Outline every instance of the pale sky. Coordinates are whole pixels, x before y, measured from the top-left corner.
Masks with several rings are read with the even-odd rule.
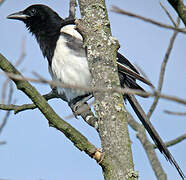
[[[6,141],[8,144],[0,146],[0,178],[12,180],[71,180],[75,179],[84,180],[103,180],[102,170],[95,161],[79,150],[61,133],[55,129],[48,126],[48,122],[38,110],[30,110],[15,115],[12,113],[4,130],[0,137],[0,141]],[[131,62],[139,65],[156,87],[158,82],[161,63],[167,49],[170,38],[173,33],[171,30],[164,29],[135,19],[109,12],[109,16],[111,23],[111,28],[113,35],[120,41],[120,52],[126,56]],[[26,29],[22,22],[5,19],[7,15],[22,10],[30,5],[41,3],[49,6],[55,10],[62,17],[68,16],[68,1],[58,1],[26,0],[28,1],[18,0],[14,1],[6,0],[0,7],[0,20],[1,24],[0,35],[0,52],[13,63],[18,59],[21,51],[21,41],[25,37],[26,55],[23,63],[18,68],[19,70],[24,69],[23,74],[27,77],[33,77],[32,72],[36,71],[47,79],[51,79],[48,72],[47,61],[43,57],[36,41]],[[180,33],[177,38],[166,69],[165,80],[163,88],[163,93],[180,97],[186,99],[186,58],[185,54],[186,50],[186,36]],[[164,109],[175,111],[185,111],[186,107],[177,103],[164,100],[160,100],[158,106],[151,119],[153,124],[165,142],[186,133],[186,117],[180,117],[168,115],[163,112]],[[124,9],[153,19],[168,24],[172,24],[159,4],[159,0],[150,1],[148,0],[116,0],[114,1],[107,1],[107,7],[110,8],[112,4]],[[135,171],[139,171],[139,180],[151,180],[156,179],[147,158],[143,148],[136,137],[136,132],[129,128],[135,167]],[[67,121],[89,139],[89,141],[99,148],[100,142],[97,132],[86,124],[81,118],[77,119],[74,118]],[[169,149],[186,175],[186,141],[169,148]],[[157,153],[169,180],[179,180],[180,178],[175,168],[165,159],[157,149]],[[63,119],[71,113],[70,109],[66,103],[54,98],[49,103]],[[14,98],[17,104],[22,104],[31,102],[23,93],[15,89],[14,94]],[[152,102],[153,98],[145,99],[139,98],[141,104],[146,112],[147,112]],[[33,84],[40,93],[44,94],[50,91],[49,85]],[[165,5],[176,20],[176,13],[165,0],[160,1]],[[1,73],[0,79],[2,83],[4,78]],[[128,104],[126,108],[133,112]],[[2,118],[4,113],[1,112],[0,117]],[[149,90],[146,86],[143,87]]]

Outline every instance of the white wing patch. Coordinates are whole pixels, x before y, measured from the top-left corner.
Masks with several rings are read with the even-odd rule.
[[[78,86],[82,86],[86,87],[90,85],[91,79],[91,74],[90,74],[86,57],[79,57],[74,55],[69,49],[66,45],[66,39],[62,36],[60,36],[57,42],[56,47],[52,61],[51,67],[49,67],[49,71],[54,81],[61,82],[70,85]],[[86,94],[84,91],[76,89],[64,88],[58,87],[60,88],[57,88],[59,94],[65,94],[68,101],[72,100],[78,96]],[[63,32],[67,30],[69,27],[71,30],[72,34],[77,37],[79,33],[74,29],[74,25],[68,25],[68,27],[61,28]],[[69,30],[68,29],[68,34],[69,34]]]
[[[64,26],[62,29],[61,27],[61,31],[59,31],[70,35],[75,37],[76,38],[81,40],[82,42],[83,40],[83,39],[80,33],[76,30],[76,26],[74,25],[68,25]]]

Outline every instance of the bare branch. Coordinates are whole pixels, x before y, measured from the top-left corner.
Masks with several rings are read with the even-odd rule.
[[[166,146],[169,147],[177,144],[181,142],[186,139],[186,134],[184,134],[172,140],[165,143]],[[155,149],[156,147],[157,149],[156,145],[153,145]]]
[[[11,104],[13,92],[13,85],[9,78],[6,78],[4,82],[3,81],[2,92],[1,102],[4,103],[5,103],[6,98],[7,94],[5,93],[10,92],[8,94],[8,98],[6,104],[9,104],[7,105]],[[20,65],[20,64],[23,60],[25,56],[25,46],[24,42],[25,42],[23,38],[21,48],[21,52],[20,56],[16,62],[15,65],[16,66]],[[3,117],[2,122],[0,126],[0,134],[1,134],[6,124],[10,114],[10,111],[7,111],[5,114],[4,119]],[[8,84],[9,86],[9,92],[8,90]]]
[[[0,145],[5,145],[6,143],[6,141],[0,141]]]
[[[0,5],[2,5],[5,0],[0,0]]]
[[[12,79],[15,84],[16,84],[17,88],[26,94],[33,102],[38,108],[41,112],[46,118],[49,122],[54,127],[63,133],[80,151],[84,151],[86,153],[91,157],[93,157],[93,156],[97,150],[97,148],[88,141],[86,137],[85,137],[78,131],[69,124],[59,117],[46,101],[33,86],[30,85],[27,81],[23,80],[18,80]],[[0,54],[0,68],[4,71],[8,73],[13,73],[18,75],[21,76],[20,72],[12,65],[10,63],[7,59]]]
[[[153,150],[153,144],[149,142],[145,136],[145,131],[144,127],[142,128],[139,127],[141,126],[137,126],[138,127],[134,129],[138,129],[139,134],[138,132],[137,136],[140,140],[142,144],[145,149],[145,151],[148,151],[147,154],[150,161],[157,177],[159,178],[157,179],[166,179],[166,174],[164,173],[162,167],[160,170],[160,163],[157,158],[156,156],[152,156],[153,152],[155,154],[155,152]],[[140,113],[144,120],[142,122],[149,133],[149,129],[151,129],[150,131],[156,134],[156,140],[151,136],[156,144],[159,144],[156,142],[159,142],[165,151],[162,152],[166,152],[166,151],[171,155],[166,146],[161,139],[152,125],[147,117],[145,113],[139,104],[136,100],[134,96],[130,95],[129,95],[136,107]],[[175,168],[177,165],[178,164],[175,164]],[[143,123],[144,121],[146,122],[145,124]],[[134,106],[131,103],[132,107]],[[184,174],[183,177],[182,175],[183,179],[184,179]],[[162,172],[161,174],[158,172]],[[148,134],[152,135],[151,133]],[[135,125],[136,127],[136,124]],[[148,128],[149,127],[151,128]],[[155,158],[157,159],[154,159]],[[157,164],[154,164],[155,163]]]
[[[77,114],[81,115],[81,116],[85,122],[89,124],[89,125],[93,127],[97,130],[98,130],[98,120],[94,115],[94,114],[89,107],[88,104],[83,104],[83,107],[79,108]],[[28,110],[32,110],[38,107],[34,104],[29,104],[19,105],[9,104],[11,105],[0,104],[0,109],[3,110],[11,111],[12,109],[14,112],[14,114],[16,114],[23,111]],[[42,96],[47,100],[47,101],[54,98],[60,98],[64,100],[61,96],[62,95],[59,95],[55,92],[53,91],[49,93]],[[69,115],[71,116],[68,116],[64,119],[69,119],[74,117],[74,115]]]
[[[166,53],[162,63],[161,66],[160,74],[159,78],[158,87],[157,91],[161,93],[162,88],[165,74],[165,70],[170,54],[173,47],[173,45],[175,41],[176,37],[178,33],[179,32],[175,31],[174,32],[170,40],[170,42]],[[150,118],[156,107],[158,103],[160,97],[156,96],[148,112],[147,116],[150,120]],[[179,17],[176,25],[177,28],[179,25]]]
[[[23,38],[21,44],[21,52],[18,58],[15,63],[15,67],[18,67],[23,61],[26,55],[25,50],[25,38]],[[9,82],[10,82],[8,78],[7,77],[3,83],[2,87],[1,102],[3,104],[4,104],[6,96],[7,90],[7,86]]]
[[[18,67],[23,61],[26,55],[25,44],[25,39],[23,36],[21,44],[21,52],[19,56],[19,57],[15,63],[15,67]]]
[[[91,126],[95,128],[98,132],[98,120],[94,115],[94,114],[91,110],[87,103],[86,102],[93,96],[91,95],[90,95],[87,100],[83,103],[82,102],[80,106],[79,104],[78,110],[76,105],[75,109],[73,106],[70,106],[72,110],[73,113],[74,111],[74,114],[67,117],[66,117],[67,119],[71,118],[75,116],[75,117],[79,115],[83,118],[83,120]],[[47,81],[37,73],[35,72],[32,73],[42,81]]]
[[[161,23],[145,17],[129,12],[126,11],[119,8],[115,6],[112,6],[111,11],[121,14],[122,14],[132,17],[137,18],[146,22],[149,22],[150,23],[158,26],[161,27],[168,29],[174,30],[182,33],[186,33],[186,30],[185,29],[177,28],[176,28],[172,26]]]
[[[186,112],[175,112],[167,110],[164,110],[165,113],[172,115],[182,116],[186,116]]]
[[[162,8],[165,12],[173,24],[175,28],[177,26],[172,17],[164,5],[160,2],[160,4]]]
[[[14,112],[14,114],[16,114],[23,111],[28,110],[32,110],[38,107],[34,104],[29,104],[19,105],[9,104],[11,105],[0,104],[0,109],[9,111],[13,110]],[[52,91],[49,93],[42,96],[47,100],[47,101],[54,98],[62,98],[60,94],[60,97],[56,92]]]
[[[128,113],[128,124],[129,124],[131,128],[135,130],[137,134],[137,137],[140,141],[143,146],[148,157],[150,163],[153,169],[158,180],[166,180],[167,178],[167,177],[158,158],[157,157],[156,153],[155,153],[153,144],[149,142],[147,135],[146,135],[144,127],[140,124],[134,120],[134,119],[130,113]]]
[[[128,122],[128,123],[133,130],[137,132],[138,130],[139,132],[139,130],[142,125],[135,120],[133,116],[132,116],[130,112],[127,112]]]
[[[7,111],[3,119],[1,124],[0,125],[0,134],[1,134],[7,122],[8,118],[10,114],[10,111]]]
[[[3,83],[2,86],[1,100],[1,103],[4,104],[5,102],[7,90],[7,86],[10,81],[10,79],[8,78],[6,78]]]
[[[172,6],[178,14],[179,16],[182,20],[186,27],[186,8],[182,0],[168,0],[168,1]]]
[[[17,113],[22,111],[27,110],[35,109],[36,107],[37,106],[33,104],[29,104],[19,105],[21,106],[12,104],[8,105],[4,104],[0,104],[0,109],[3,110],[9,111],[14,110],[14,114],[18,114]]]
[[[76,0],[70,0],[69,14],[68,20],[69,19],[75,19],[76,8],[77,6]]]
[[[4,117],[0,126],[0,134],[1,134],[7,122],[8,118],[10,114],[10,111],[7,111]],[[7,104],[10,104],[12,100],[13,90],[13,88],[12,83],[9,83],[10,87],[9,85],[9,93],[8,97]]]
[[[123,101],[122,95],[117,93],[111,92],[105,92],[105,93],[97,91],[98,92],[93,92],[95,100],[94,109],[99,120],[99,134],[101,141],[102,147],[105,154],[103,161],[100,163],[103,168],[103,172],[105,179],[136,179],[137,176],[133,168],[133,164],[130,141],[128,134],[128,128],[126,120],[127,119],[126,114],[124,110]],[[107,11],[105,5],[105,1],[95,0],[78,0],[81,14],[82,18],[76,25],[78,29],[83,36],[86,42],[84,44],[87,48],[87,58],[89,66],[90,71],[92,76],[92,81],[91,86],[101,86],[108,89],[114,85],[112,84],[117,84],[119,87],[119,80],[117,72],[117,67],[115,62],[116,58],[116,51],[118,47],[118,42],[112,37],[110,29],[110,23],[108,19]],[[112,42],[109,41],[112,39]]]
[[[178,97],[164,94],[159,93],[158,91],[150,92],[146,92],[138,90],[135,90],[127,88],[118,88],[120,87],[114,88],[110,88],[110,89],[98,87],[87,87],[77,86],[66,84],[60,82],[56,82],[43,79],[45,78],[40,79],[28,78],[15,74],[11,73],[6,73],[11,79],[18,80],[22,80],[29,81],[37,83],[40,83],[49,84],[55,87],[57,86],[59,87],[70,88],[74,89],[72,88],[78,89],[89,92],[116,92],[124,94],[133,94],[141,96],[157,97],[156,96],[167,100],[174,101],[181,104],[186,105],[186,100]]]
[[[148,140],[144,129],[142,126],[141,131],[141,132],[137,134],[137,136],[144,148],[150,162],[153,169],[158,180],[166,180],[167,178],[167,176],[163,169],[159,160],[158,159],[153,147],[153,144],[148,141],[150,140]]]

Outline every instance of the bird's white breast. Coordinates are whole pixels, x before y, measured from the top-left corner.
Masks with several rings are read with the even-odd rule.
[[[60,36],[57,42],[56,47],[52,61],[51,67],[49,67],[49,71],[51,75],[53,80],[55,81],[64,83],[68,85],[78,86],[82,86],[86,87],[90,85],[91,80],[91,76],[89,70],[87,60],[87,58],[83,56],[84,57],[77,56],[74,54],[72,52],[66,44],[66,39],[62,36]],[[57,87],[58,93],[62,94],[66,94],[65,95],[68,101],[72,100],[78,96],[86,94],[87,93],[81,90],[68,88],[60,88],[62,87],[58,88]],[[73,29],[70,30],[76,35],[77,38],[77,31],[73,31]],[[73,25],[69,25],[72,26],[69,28],[73,28]]]

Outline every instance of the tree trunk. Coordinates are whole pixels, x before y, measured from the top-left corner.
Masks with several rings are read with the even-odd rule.
[[[105,180],[116,180],[133,179],[137,179],[137,175],[134,171],[133,158],[132,160],[131,143],[129,137],[127,121],[127,116],[125,108],[123,104],[123,97],[121,94],[114,92],[94,92],[95,101],[94,108],[98,117],[99,121],[99,134],[101,139],[102,149],[104,153],[104,157],[102,162],[100,164],[102,167]],[[89,63],[89,67],[93,78],[92,85],[98,87],[103,87],[108,89],[112,87],[120,87],[120,84],[117,71],[116,60],[116,52],[118,48],[118,43],[116,39],[112,37],[110,29],[110,23],[108,19],[107,9],[106,9],[104,0],[79,0],[80,9],[82,17],[82,20],[78,21],[77,25],[82,34],[84,38],[84,44],[87,49],[87,54]]]

